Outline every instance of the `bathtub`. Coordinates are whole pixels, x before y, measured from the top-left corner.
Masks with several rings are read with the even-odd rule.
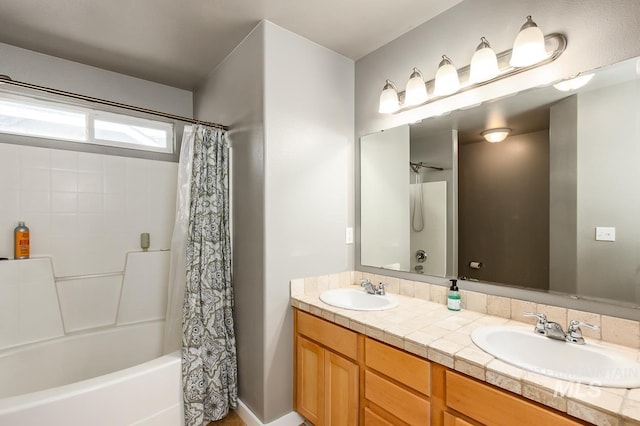
[[[116,327],[53,339],[43,342],[15,347],[0,352],[0,426],[58,425],[71,426],[79,425],[106,426],[135,425],[156,426],[174,426],[183,424],[180,356],[178,352],[162,356],[162,341],[163,321],[150,321],[141,323]]]

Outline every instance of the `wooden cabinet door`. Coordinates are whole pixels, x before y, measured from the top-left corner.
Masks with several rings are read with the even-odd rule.
[[[315,425],[321,425],[323,415],[324,399],[324,382],[325,352],[322,347],[298,335],[296,342],[296,386],[297,392],[296,399],[297,411],[303,416]]]
[[[329,426],[352,426],[358,424],[359,388],[359,372],[358,365],[340,356],[329,351],[325,351],[324,357],[325,367],[324,383],[325,401],[325,416],[322,424]]]

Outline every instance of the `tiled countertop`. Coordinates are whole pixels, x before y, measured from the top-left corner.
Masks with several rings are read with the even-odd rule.
[[[398,307],[383,311],[356,311],[337,308],[323,303],[319,298],[318,285],[305,284],[305,280],[294,280],[291,284],[291,305],[296,308],[427,359],[586,421],[599,425],[640,425],[640,388],[627,389],[592,387],[587,384],[572,383],[534,373],[506,364],[480,349],[470,340],[470,334],[475,328],[491,325],[508,325],[533,330],[530,324],[468,310],[456,312],[449,311],[444,305],[414,297],[392,294],[398,301]],[[640,361],[640,350],[587,338],[587,343],[592,342],[611,347],[631,358]],[[335,280],[329,287],[349,286]]]

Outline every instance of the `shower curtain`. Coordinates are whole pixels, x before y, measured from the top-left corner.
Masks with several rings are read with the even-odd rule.
[[[230,409],[237,408],[237,367],[233,316],[233,294],[231,276],[231,256],[229,226],[229,193],[228,188],[229,152],[224,131],[197,125],[191,132],[185,132],[181,154],[178,190],[187,194],[178,195],[178,208],[183,211],[176,215],[176,225],[174,229],[176,252],[172,253],[171,277],[176,279],[171,283],[170,298],[168,309],[165,348],[170,349],[175,345],[177,332],[175,316],[178,305],[182,306],[182,325],[181,330],[182,352],[182,376],[185,422],[186,426],[201,426],[205,421],[222,419]],[[183,277],[185,282],[181,289],[180,281]]]

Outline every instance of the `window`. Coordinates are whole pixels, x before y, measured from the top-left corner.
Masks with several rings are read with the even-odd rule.
[[[163,122],[148,120],[129,116],[100,112],[93,115],[93,135],[96,143],[110,145],[157,151],[171,153],[173,147],[173,143],[169,144],[168,141],[172,142],[173,128],[172,124]]]
[[[174,139],[173,123],[152,120],[131,116],[71,106],[65,104],[38,100],[21,96],[0,93],[0,132],[4,133],[77,142],[167,153],[173,153]]]

